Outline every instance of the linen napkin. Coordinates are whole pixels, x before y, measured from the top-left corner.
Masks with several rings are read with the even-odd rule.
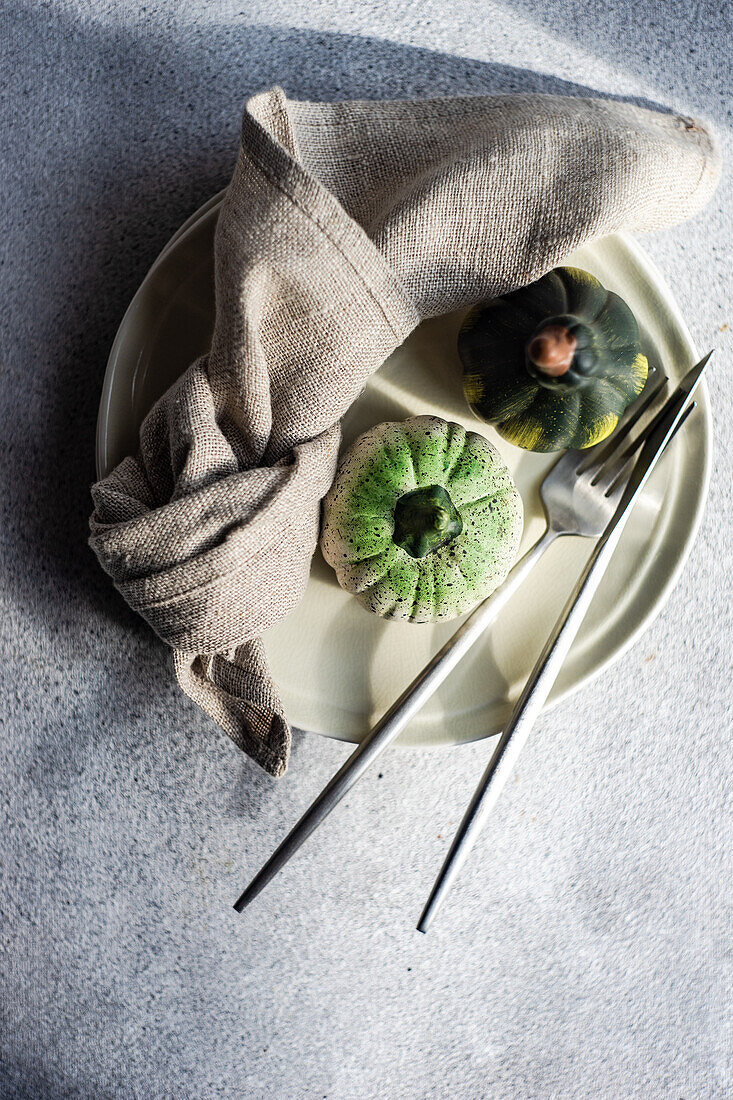
[[[288,614],[302,598],[318,536],[320,502],[335,475],[341,418],[372,374],[421,320],[534,282],[584,242],[621,230],[644,231],[665,228],[697,212],[714,192],[720,169],[714,144],[703,124],[680,115],[659,113],[617,101],[533,94],[398,101],[315,103],[290,101],[277,86],[246,102],[238,161],[222,206],[215,238],[216,319],[210,353],[196,361],[157,403],[141,426],[139,451],[92,488],[91,545],[124,598],[174,651],[175,673],[182,688],[250,755],[275,777],[287,768],[291,733],[264,654],[261,634]]]

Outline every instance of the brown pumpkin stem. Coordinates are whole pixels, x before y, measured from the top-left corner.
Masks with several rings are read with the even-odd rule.
[[[530,342],[527,348],[528,357],[537,368],[552,377],[557,377],[567,372],[572,363],[577,345],[576,337],[565,327],[560,325],[549,325],[534,337]]]

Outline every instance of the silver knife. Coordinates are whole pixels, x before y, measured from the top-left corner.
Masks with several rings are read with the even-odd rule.
[[[456,834],[417,926],[419,931],[426,932],[461,869],[525,743],[530,730],[546,701],[616,547],[633,505],[669,441],[692,410],[690,399],[699,382],[711,353],[688,372],[650,426],[649,433],[615,513],[600,538],[579,580],[565,606],[531,674],[493,753]]]

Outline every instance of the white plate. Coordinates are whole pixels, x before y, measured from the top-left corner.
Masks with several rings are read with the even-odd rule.
[[[386,622],[370,614],[338,587],[334,574],[317,552],[304,600],[288,618],[265,634],[264,642],[289,720],[296,727],[357,742],[458,625],[459,620],[433,626]],[[698,388],[698,407],[655,472],[629,520],[618,549],[551,695],[550,703],[558,701],[623,653],[663,604],[688,553],[700,521],[709,480],[711,429],[707,388]],[[124,316],[109,358],[98,419],[97,464],[100,477],[135,449],[139,424],[154,401],[193,360],[208,349],[213,321],[213,236],[221,196],[215,196],[176,233],[151,268]],[[554,544],[493,626],[402,735],[402,745],[453,744],[489,736],[499,731],[592,547],[589,540],[565,537]],[[531,454],[510,446],[472,415],[463,398],[456,344],[460,313],[424,322],[384,364],[344,419],[344,446],[373,423],[430,412],[487,435],[499,449],[513,473],[526,507],[522,553],[541,533],[544,521],[537,490],[554,457]],[[578,250],[565,261],[588,270],[625,299],[637,316],[647,357],[676,380],[699,358],[678,308],[657,270],[631,239],[615,235]]]

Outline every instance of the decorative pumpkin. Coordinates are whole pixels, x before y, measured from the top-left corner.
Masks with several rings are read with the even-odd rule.
[[[477,416],[495,425],[499,433],[510,442],[531,451],[544,452],[591,447],[611,433],[628,404],[643,390],[649,366],[641,351],[638,326],[628,305],[587,272],[571,267],[559,267],[528,286],[473,308],[466,317],[458,335],[458,352],[464,368],[464,393]]]
[[[324,501],[321,549],[343,588],[354,594],[367,609],[386,618],[428,623],[457,616],[491,593],[505,577],[516,555],[522,530],[522,502],[508,469],[495,448],[482,436],[433,416],[416,416],[405,421],[378,424],[359,437],[341,459],[333,484]]]

